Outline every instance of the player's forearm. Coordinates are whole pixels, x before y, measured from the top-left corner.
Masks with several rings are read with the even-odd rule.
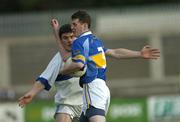
[[[141,51],[135,51],[123,48],[119,48],[117,49],[113,49],[113,53],[110,55],[109,56],[119,59],[121,58],[121,59],[125,58],[123,59],[130,58],[142,58]]]
[[[65,74],[70,74],[77,71],[81,70],[84,66],[82,63],[77,63],[73,62],[69,65],[64,67],[60,72],[60,74],[67,75]]]
[[[37,94],[44,89],[45,86],[41,83],[38,81],[36,82],[35,82],[32,88],[29,92],[33,97],[37,95],[35,94]]]
[[[53,33],[55,37],[57,45],[58,45],[59,51],[63,59],[63,61],[66,61],[69,56],[69,54],[64,48],[58,34],[58,30],[53,28]]]
[[[127,49],[122,48],[119,50],[116,51],[121,53],[120,54],[119,56],[121,57],[119,58],[141,58],[141,52],[139,51],[135,51]]]

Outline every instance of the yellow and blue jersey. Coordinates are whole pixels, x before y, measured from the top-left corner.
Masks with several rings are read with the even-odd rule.
[[[87,70],[85,74],[80,79],[80,85],[92,82],[95,78],[99,78],[104,80],[105,82],[106,78],[105,74],[106,70],[106,62],[105,51],[108,49],[104,48],[102,41],[94,36],[90,31],[88,31],[79,36],[73,43],[72,48],[72,60],[75,62],[80,62],[87,66]]]

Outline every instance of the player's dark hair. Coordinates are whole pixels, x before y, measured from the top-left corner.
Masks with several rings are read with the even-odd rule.
[[[61,39],[62,34],[67,33],[72,33],[71,25],[69,24],[66,24],[62,25],[59,29],[59,36]]]
[[[80,10],[76,12],[71,16],[72,21],[73,20],[76,19],[80,19],[78,20],[82,23],[87,23],[88,24],[88,28],[90,28],[91,24],[91,18],[89,14],[85,11],[81,10]]]

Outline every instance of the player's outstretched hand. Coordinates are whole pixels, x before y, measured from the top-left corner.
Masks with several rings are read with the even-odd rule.
[[[34,96],[28,93],[18,99],[18,103],[20,107],[23,107],[32,101],[33,97]]]
[[[153,48],[148,45],[146,45],[146,47],[145,45],[141,51],[141,56],[146,59],[156,59],[160,57],[160,53],[159,49],[157,49]]]
[[[57,19],[52,19],[51,21],[51,25],[53,29],[58,30],[59,28],[59,24]]]

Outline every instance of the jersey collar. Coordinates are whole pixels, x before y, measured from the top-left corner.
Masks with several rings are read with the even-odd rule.
[[[87,31],[83,33],[78,37],[80,37],[92,34],[92,32],[91,31]]]

